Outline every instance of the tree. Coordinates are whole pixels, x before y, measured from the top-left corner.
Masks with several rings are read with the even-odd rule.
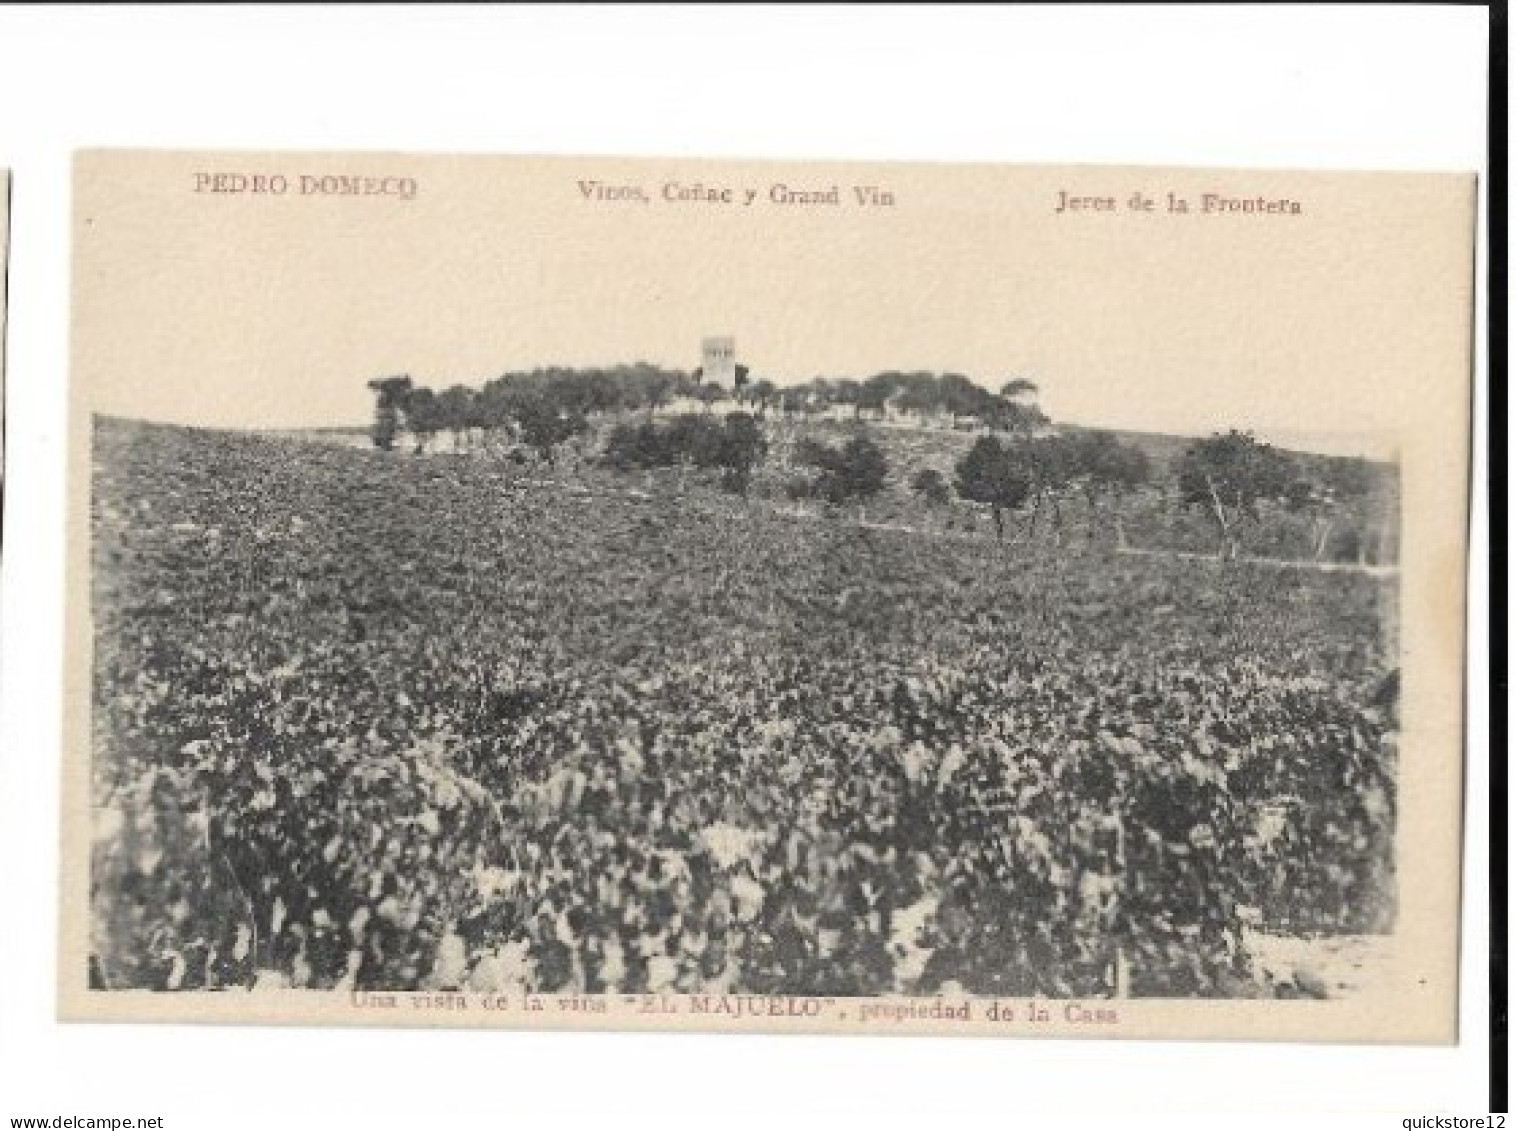
[[[376,395],[375,417],[372,429],[372,439],[375,447],[387,451],[392,450],[400,425],[401,411],[413,388],[413,381],[408,375],[369,380],[368,386]]]
[[[1099,515],[1102,500],[1112,495],[1123,497],[1147,482],[1151,474],[1151,463],[1145,452],[1134,445],[1122,442],[1108,432],[1090,431],[1075,433],[1068,437],[1075,481],[1086,496],[1093,514]],[[1125,546],[1125,533],[1119,513],[1115,520],[1118,543]]]
[[[701,383],[695,387],[692,393],[693,398],[701,404],[706,412],[710,412],[713,405],[730,399],[730,395],[725,389],[718,385]]]
[[[989,398],[980,405],[978,416],[989,430],[1029,436],[1048,426],[1050,420],[1037,405],[1021,403],[1001,395]]]
[[[911,481],[911,489],[931,507],[938,508],[947,504],[952,499],[952,490],[945,476],[938,470],[929,468],[918,471]]]
[[[785,415],[789,416],[805,412],[809,401],[809,393],[805,387],[789,387],[779,391],[780,406]]]
[[[638,375],[636,382],[634,401],[646,408],[649,417],[655,416],[658,410],[667,404],[673,395],[675,382],[672,377],[663,371],[651,370]]]
[[[406,422],[415,439],[416,452],[423,452],[431,440],[442,427],[442,417],[438,397],[431,388],[418,387],[410,390],[404,399],[403,409]]]
[[[676,462],[704,469],[721,467],[725,443],[724,426],[712,416],[703,414],[683,414],[670,421],[667,429],[665,442],[672,451]]]
[[[566,440],[585,431],[588,426],[583,416],[566,411],[546,396],[525,397],[515,406],[515,419],[520,429],[522,440],[536,451],[550,465],[555,462],[555,449]]]
[[[750,406],[757,410],[758,415],[764,415],[768,402],[775,394],[775,386],[768,379],[753,380],[748,377],[746,367],[738,366],[739,375],[742,379],[734,388],[732,398],[738,406]]]
[[[1061,498],[1081,475],[1080,452],[1076,441],[1064,435],[1051,435],[1032,439],[1014,449],[1022,454],[1026,471],[1031,481],[1032,511],[1028,523],[1029,529],[1034,528],[1045,507],[1051,508],[1055,541],[1061,539],[1062,517]]]
[[[671,467],[676,461],[673,450],[666,440],[667,429],[660,429],[651,419],[636,423],[625,423],[615,426],[609,434],[602,457],[603,464],[619,471]]]
[[[750,398],[757,404],[760,416],[766,415],[769,406],[778,401],[778,389],[771,380],[765,378],[759,380],[752,385],[750,391]]]
[[[998,541],[1004,540],[1004,511],[1017,509],[1025,502],[1032,489],[1033,482],[1023,459],[1014,448],[1009,447],[993,436],[981,436],[955,467],[955,487],[960,497],[991,506]]]
[[[937,377],[927,372],[887,373],[880,376],[880,381],[890,392],[890,399],[900,412],[915,415],[924,422],[929,418],[940,414],[946,406],[944,388]]]
[[[759,419],[747,413],[733,412],[720,421],[705,414],[681,414],[662,424],[650,420],[620,424],[611,430],[601,461],[615,470],[650,469],[685,465],[722,472],[721,483],[725,489],[746,495],[753,471],[767,453],[767,444]]]
[[[823,376],[816,376],[804,386],[808,393],[807,404],[807,411],[819,414],[825,413],[828,408],[834,403],[835,389],[834,382]]]
[[[1182,455],[1178,465],[1178,485],[1183,505],[1201,507],[1217,524],[1222,540],[1221,557],[1234,560],[1240,553],[1239,527],[1244,518],[1256,519],[1258,503],[1263,500],[1284,500],[1295,477],[1293,464],[1287,455],[1245,433],[1234,430],[1192,442]]]
[[[1003,384],[999,392],[999,396],[1007,400],[1015,400],[1023,396],[1034,395],[1039,391],[1037,384],[1025,378],[1012,378]]]
[[[982,417],[990,396],[988,392],[964,375],[949,372],[938,379],[938,387],[941,404],[956,423],[960,417]]]
[[[1323,457],[1313,460],[1286,489],[1284,503],[1292,512],[1309,516],[1312,523],[1311,548],[1313,559],[1319,561],[1328,558],[1334,532],[1345,527],[1347,535],[1338,542],[1345,543],[1361,564],[1367,564],[1370,541],[1383,541],[1374,512],[1382,508],[1382,500],[1375,497],[1383,489],[1369,460],[1355,457]]]
[[[474,389],[456,383],[438,394],[437,405],[441,428],[452,431],[456,449],[462,449],[469,432],[478,424],[475,404],[476,396]]]
[[[740,412],[727,414],[720,454],[720,465],[723,469],[722,484],[727,490],[746,495],[750,486],[753,469],[762,461],[767,452],[767,444],[761,424],[753,415]]]
[[[864,434],[852,436],[840,449],[813,439],[805,439],[797,446],[796,461],[816,468],[819,473],[813,485],[813,492],[834,505],[840,505],[850,500],[862,500],[878,493],[884,487],[888,470],[887,462],[882,449]]]
[[[836,406],[851,408],[855,419],[860,418],[862,406],[861,402],[862,384],[854,378],[839,378],[830,383],[830,403]]]
[[[855,407],[860,415],[865,411],[873,411],[882,421],[886,414],[888,403],[897,391],[896,379],[897,375],[889,373],[879,373],[864,381],[858,392]]]

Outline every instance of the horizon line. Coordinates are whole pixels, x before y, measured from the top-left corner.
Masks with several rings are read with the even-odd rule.
[[[1388,442],[1368,450],[1368,444],[1358,445],[1357,451],[1326,450],[1313,446],[1302,446],[1302,441],[1353,438],[1367,439],[1378,434],[1369,432],[1331,432],[1313,433],[1306,430],[1246,428],[1235,425],[1210,427],[1202,430],[1169,430],[1088,424],[1072,420],[1055,420],[1050,423],[1055,428],[1073,428],[1085,431],[1112,433],[1167,439],[1196,440],[1235,431],[1251,435],[1263,442],[1287,452],[1327,458],[1356,458],[1375,463],[1399,466],[1398,454]],[[104,418],[132,423],[215,432],[268,433],[369,432],[372,428],[372,421],[358,423],[250,424],[189,423],[184,421],[124,415],[91,409],[91,419]],[[880,423],[860,418],[856,422],[864,425]],[[850,419],[842,423],[855,423]]]

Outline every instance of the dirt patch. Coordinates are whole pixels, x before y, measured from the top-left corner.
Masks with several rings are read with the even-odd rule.
[[[1355,935],[1299,937],[1257,933],[1249,936],[1247,944],[1261,972],[1276,985],[1295,988],[1303,997],[1348,998],[1367,992],[1381,992],[1393,975],[1393,937],[1385,935]]]

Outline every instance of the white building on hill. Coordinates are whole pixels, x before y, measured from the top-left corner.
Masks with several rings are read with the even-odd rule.
[[[720,336],[710,336],[703,339],[701,345],[701,383],[718,386],[728,391],[734,391],[737,385],[737,369],[735,340],[732,335]]]

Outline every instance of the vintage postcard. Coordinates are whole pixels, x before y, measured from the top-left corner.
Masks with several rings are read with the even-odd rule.
[[[60,1009],[66,1019],[1444,1043],[1456,1038],[1463,654],[1475,191],[1472,175],[245,152],[85,152],[76,159],[67,701]]]

